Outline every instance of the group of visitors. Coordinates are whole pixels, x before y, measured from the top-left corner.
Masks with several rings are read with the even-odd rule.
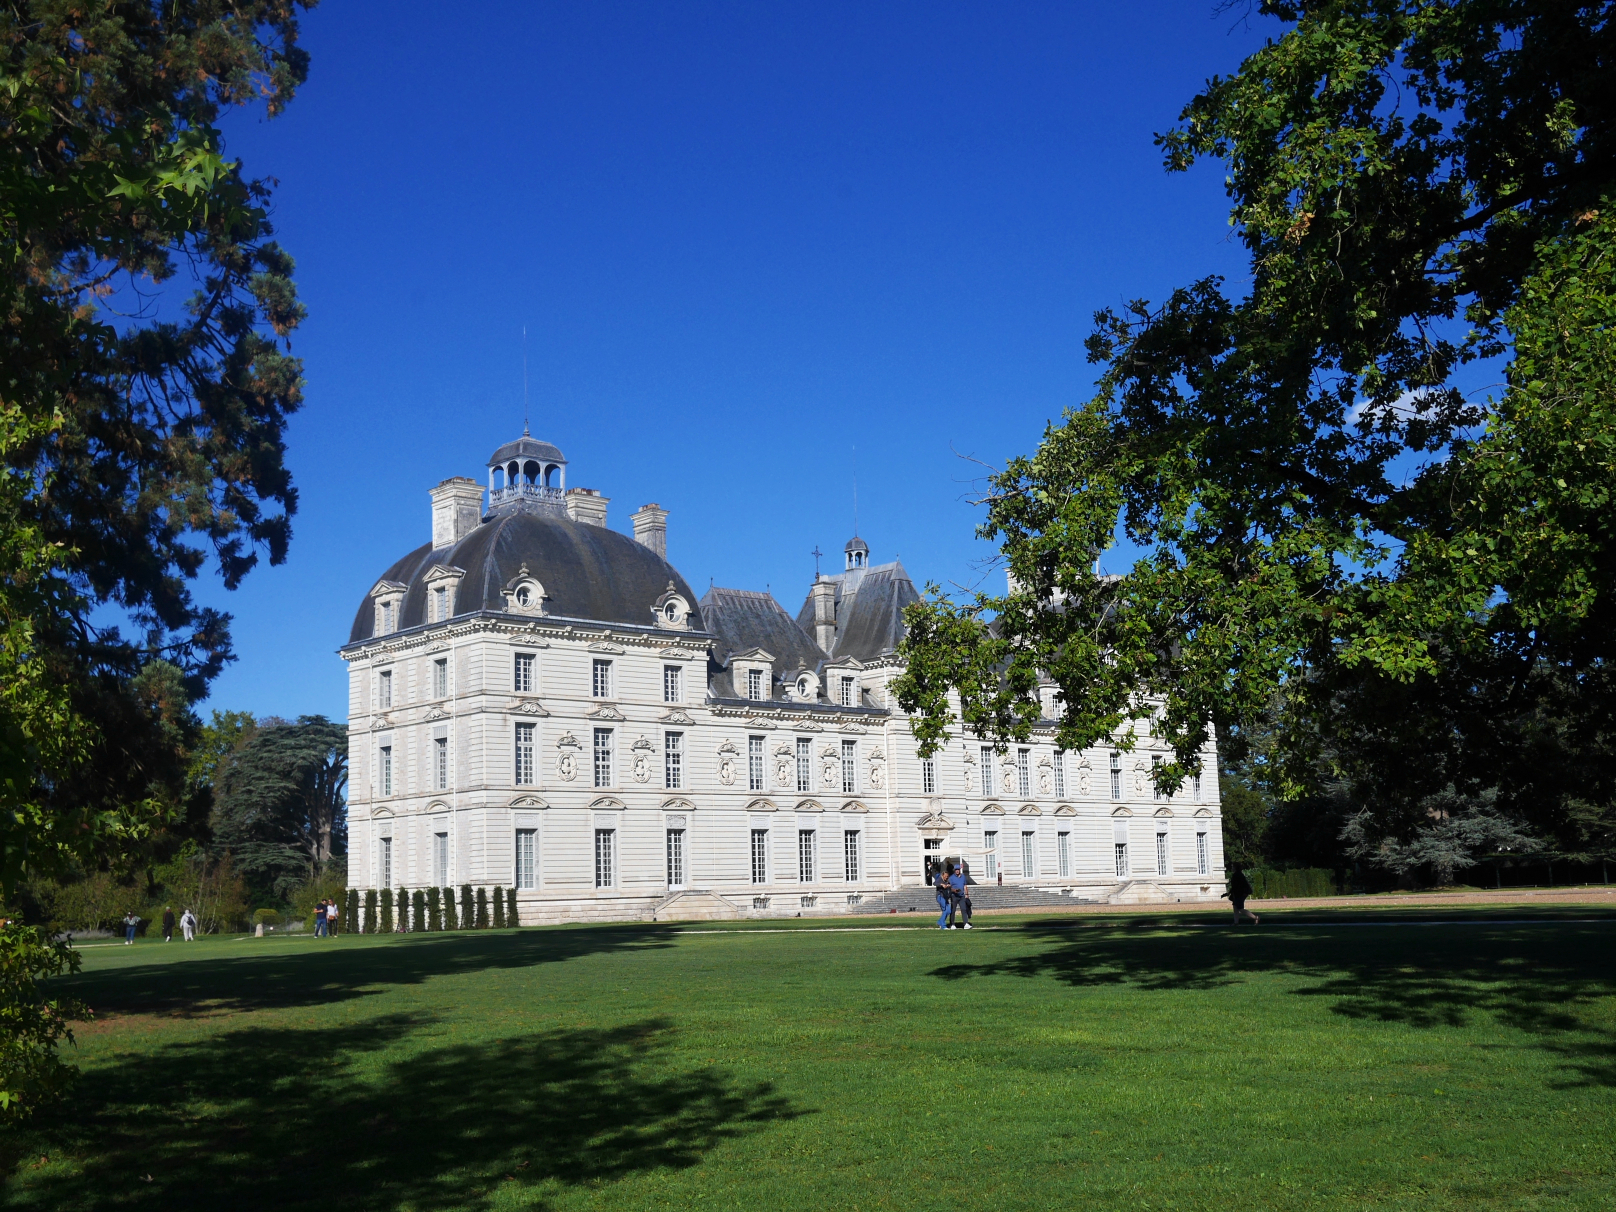
[[[968,930],[973,928],[971,923],[972,905],[968,892],[968,872],[962,862],[958,867],[950,861],[934,875],[934,882],[937,892],[937,900],[941,913],[937,924],[941,930],[953,927],[956,913],[961,917],[961,928]]]
[[[327,899],[317,903],[315,911],[315,937],[333,937],[338,931],[338,924],[340,916],[340,910],[335,900]]]
[[[184,941],[193,941],[198,927],[198,920],[191,908],[186,908],[181,916],[177,919],[177,923],[181,929]],[[137,930],[144,919],[131,910],[126,913],[123,923],[125,934],[125,945],[134,945]],[[172,941],[176,923],[176,917],[171,906],[165,906],[162,917],[162,933],[164,942]]]

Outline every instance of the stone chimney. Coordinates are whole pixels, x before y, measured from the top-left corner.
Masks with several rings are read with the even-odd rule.
[[[833,582],[821,576],[812,584],[811,593],[814,609],[814,627],[816,644],[828,655],[833,655],[837,630],[835,611],[835,586]]]
[[[483,490],[477,481],[466,477],[451,477],[430,490],[432,505],[432,545],[435,550],[452,545],[479,525],[482,513]]]
[[[655,503],[647,503],[631,515],[635,540],[666,560],[666,521],[668,512]]]
[[[610,500],[596,490],[585,488],[571,488],[566,490],[565,503],[568,516],[575,521],[605,528],[607,524],[607,507]]]

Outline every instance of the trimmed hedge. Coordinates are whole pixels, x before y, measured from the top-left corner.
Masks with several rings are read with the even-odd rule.
[[[418,889],[412,895],[412,924],[411,928],[413,932],[425,932],[427,928],[426,897],[423,891]]]
[[[441,890],[435,886],[425,890],[427,930],[435,932],[441,931],[443,927],[441,907]]]
[[[393,891],[389,888],[381,888],[380,893],[380,907],[378,933],[394,933],[394,900]]]
[[[346,894],[341,927],[344,933],[359,933],[359,928],[360,897],[357,889],[350,889]]]
[[[516,927],[521,925],[517,903],[517,891],[513,886],[504,890],[507,903],[506,912],[507,926]]]
[[[1274,899],[1337,896],[1334,874],[1331,870],[1315,868],[1290,870],[1286,871],[1258,868],[1247,873],[1253,888],[1253,897],[1259,899]]]
[[[443,929],[451,931],[458,929],[454,888],[445,886],[442,890],[443,914]]]
[[[493,902],[492,909],[493,929],[504,929],[506,925],[505,914],[505,900],[502,888],[494,888],[493,893]]]
[[[470,884],[461,885],[460,909],[459,920],[461,929],[473,929],[476,925],[473,890]]]
[[[364,916],[362,929],[365,934],[374,934],[378,932],[378,894],[375,889],[366,890],[364,901]]]

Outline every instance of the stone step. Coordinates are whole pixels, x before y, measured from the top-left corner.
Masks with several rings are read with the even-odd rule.
[[[1029,887],[989,885],[971,885],[968,891],[974,910],[1059,908],[1098,903],[1091,900],[1052,893]],[[913,912],[938,912],[935,889],[925,886],[914,886],[865,898],[860,904],[849,908],[849,912],[855,914],[883,914]]]

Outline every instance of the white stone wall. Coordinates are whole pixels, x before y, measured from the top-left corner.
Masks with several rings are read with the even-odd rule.
[[[1066,796],[1056,797],[1052,783],[1053,733],[1047,730],[1030,741],[1030,795],[1002,777],[1015,758],[996,759],[995,795],[980,795],[979,742],[955,739],[935,757],[936,793],[923,794],[921,761],[906,720],[869,712],[707,704],[707,649],[676,632],[477,619],[369,642],[344,651],[350,670],[350,883],[361,889],[379,886],[379,839],[392,839],[392,885],[413,888],[439,883],[508,886],[514,881],[515,830],[536,830],[536,888],[520,892],[524,921],[640,917],[668,895],[667,830],[670,816],[684,820],[685,888],[715,892],[745,911],[771,914],[846,911],[850,898],[922,881],[922,829],[945,838],[942,854],[967,856],[976,880],[987,881],[982,831],[997,828],[1003,882],[1103,896],[1129,879],[1147,880],[1173,896],[1213,898],[1222,892],[1222,852],[1215,763],[1209,750],[1199,789],[1156,800],[1148,790],[1149,743],[1124,756],[1123,797],[1110,798],[1107,748],[1066,755]],[[592,732],[599,726],[613,732],[615,778],[607,788],[593,785]],[[609,889],[595,886],[595,830],[616,830],[616,879]],[[673,730],[685,737],[682,787],[664,786],[664,736]],[[517,724],[534,725],[532,783],[514,782]],[[751,830],[769,829],[769,879],[752,883]],[[749,788],[748,737],[765,737],[765,789]],[[799,830],[816,833],[816,877],[806,885],[799,877]],[[896,666],[862,669],[861,684],[883,705]],[[534,689],[524,694],[512,688],[516,653],[534,656]],[[811,791],[796,788],[796,739],[811,741]],[[1126,825],[1131,871],[1119,880],[1112,849],[1118,820]],[[844,878],[844,833],[858,831],[861,868],[855,881]],[[663,667],[682,669],[683,703],[663,702]],[[612,695],[592,695],[593,661],[612,661]],[[437,789],[433,742],[448,738],[448,788]],[[1169,871],[1157,872],[1156,820],[1168,821]],[[378,756],[383,744],[393,750],[393,794],[383,795]],[[842,790],[843,741],[855,745],[855,790]],[[431,664],[448,659],[448,695],[435,697]],[[1021,832],[1035,834],[1037,870],[1023,871]],[[1059,873],[1057,835],[1070,833],[1070,874]],[[434,838],[447,834],[448,872],[435,871]],[[1207,832],[1208,871],[1196,870],[1196,831]],[[380,706],[378,673],[392,672],[393,704]],[[643,781],[634,776],[639,739],[650,746]],[[785,783],[778,779],[776,749],[790,749]]]

